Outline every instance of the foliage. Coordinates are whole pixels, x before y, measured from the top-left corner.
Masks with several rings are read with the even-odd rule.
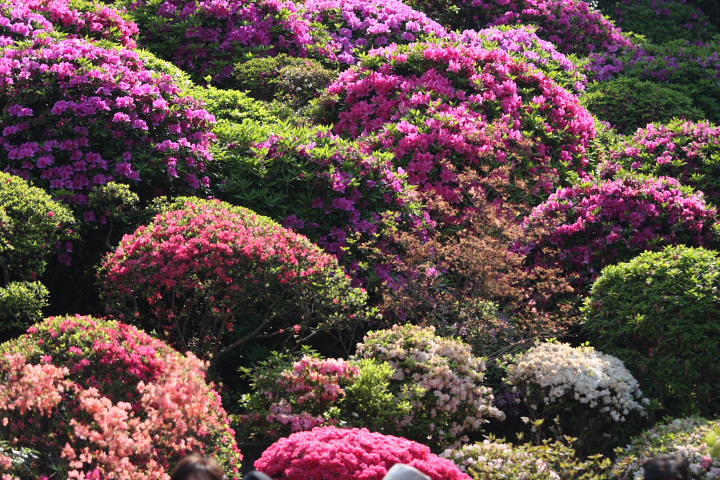
[[[443,452],[442,456],[452,460],[465,472],[477,480],[507,480],[521,478],[527,480],[601,480],[606,478],[606,471],[610,465],[610,460],[595,455],[581,460],[577,455],[571,443],[567,444],[557,440],[553,442],[546,440],[537,445],[529,443],[515,445],[491,438],[483,441],[465,445],[460,448]]]
[[[0,331],[5,339],[8,331],[14,333],[19,328],[24,329],[42,319],[42,311],[48,304],[49,293],[46,287],[40,282],[13,281],[0,288]]]
[[[685,94],[659,83],[645,81],[629,77],[619,77],[608,81],[593,83],[581,98],[582,104],[602,121],[607,121],[618,131],[623,134],[633,134],[638,128],[643,128],[650,123],[666,123],[677,117],[687,120],[697,120],[704,117],[704,113],[693,106],[693,101]]]
[[[526,352],[507,358],[507,381],[519,392],[530,414],[529,422],[537,445],[544,437],[544,432],[551,431],[557,440],[564,435],[577,436],[581,447],[586,450],[591,443],[597,448],[609,431],[615,431],[618,423],[624,422],[633,415],[646,415],[645,406],[649,401],[643,397],[637,381],[618,358],[597,351],[587,344],[574,348],[568,344],[552,341],[537,344]]]
[[[389,363],[395,370],[390,388],[399,401],[409,401],[412,405],[410,413],[401,418],[394,419],[395,428],[405,436],[432,445],[446,445],[463,440],[466,433],[477,429],[491,417],[504,419],[504,414],[492,405],[492,390],[483,385],[485,364],[483,359],[472,355],[470,347],[459,340],[437,336],[433,327],[425,328],[412,325],[396,325],[389,329],[369,332],[357,347],[356,358],[367,358]]]
[[[720,367],[717,361],[718,332],[716,315],[718,298],[719,266],[716,252],[682,246],[669,246],[658,252],[646,252],[627,262],[605,268],[594,284],[582,310],[585,318],[584,328],[592,342],[604,351],[623,360],[650,397],[659,399],[666,409],[674,413],[718,413],[717,384],[720,378]]]
[[[130,322],[144,322],[154,330],[167,333],[172,344],[183,350],[189,349],[216,362],[218,357],[254,339],[295,333],[300,339],[318,330],[351,328],[367,320],[365,307],[366,295],[364,291],[350,286],[350,280],[342,271],[333,257],[324,253],[306,239],[251,211],[215,201],[179,197],[165,207],[150,224],[125,237],[116,251],[105,258],[99,274],[101,288],[106,298],[109,311]]]
[[[53,317],[28,329],[28,333],[1,346],[0,371],[4,386],[0,394],[1,438],[12,442],[14,448],[32,447],[39,455],[29,472],[20,472],[20,478],[38,478],[57,475],[63,478],[168,478],[168,467],[190,451],[213,455],[229,473],[237,473],[241,457],[237,448],[219,397],[205,381],[205,366],[193,355],[183,356],[161,342],[124,324],[77,316],[73,317]]]
[[[93,188],[112,181],[131,184],[144,201],[160,192],[190,191],[207,185],[208,179],[202,175],[211,158],[208,149],[213,136],[210,130],[214,119],[192,98],[179,95],[178,89],[168,75],[157,75],[146,69],[137,54],[127,49],[104,48],[79,40],[63,40],[46,46],[35,45],[4,49],[0,58],[0,79],[2,107],[0,121],[5,126],[0,139],[2,162],[9,171],[53,191],[54,195],[82,210]],[[92,220],[93,212],[86,210],[86,220]]]
[[[350,480],[381,480],[390,468],[397,463],[403,463],[416,468],[434,480],[469,480],[468,476],[461,472],[452,462],[434,455],[427,446],[402,438],[371,432],[365,429],[341,429],[334,427],[319,427],[311,431],[295,433],[286,438],[281,439],[269,447],[255,464],[256,468],[278,480],[327,480],[339,478]]]
[[[703,438],[711,429],[720,427],[720,421],[712,421],[697,417],[672,419],[657,425],[633,439],[629,445],[616,451],[617,457],[610,474],[610,479],[638,478],[643,479],[643,464],[654,456],[667,453],[683,455],[689,462],[689,470],[692,480],[706,480],[717,478],[720,473],[720,459],[714,459],[710,456],[709,447]]]
[[[519,248],[526,249],[530,263],[559,267],[574,277],[575,288],[580,292],[598,276],[605,266],[629,260],[644,250],[657,250],[666,245],[685,244],[695,246],[709,246],[716,240],[716,210],[706,205],[702,197],[683,188],[677,180],[667,177],[656,178],[626,175],[618,179],[599,182],[591,182],[560,189],[532,211],[525,221],[525,228],[530,231],[528,243]],[[530,233],[537,228],[541,228],[533,239]]]

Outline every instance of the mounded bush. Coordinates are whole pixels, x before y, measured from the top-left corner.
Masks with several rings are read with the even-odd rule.
[[[460,471],[452,462],[434,455],[427,446],[403,438],[371,432],[365,429],[341,429],[334,427],[320,427],[308,432],[299,432],[282,439],[270,446],[255,463],[255,468],[278,480],[329,480],[339,478],[351,480],[381,480],[392,466],[398,463],[406,464],[416,468],[434,480],[469,480],[468,476]]]
[[[205,381],[205,365],[194,356],[180,354],[163,343],[127,325],[80,316],[50,318],[28,329],[27,334],[0,346],[0,375],[4,384],[0,396],[0,438],[11,442],[14,448],[30,448],[38,452],[38,458],[28,457],[25,463],[13,473],[23,479],[59,476],[63,478],[107,478],[168,479],[168,469],[190,451],[214,456],[229,474],[237,474],[241,458],[218,395]]]
[[[595,133],[592,118],[573,96],[540,72],[502,50],[443,41],[438,43],[418,43],[372,50],[358,66],[343,73],[328,89],[329,96],[324,102],[325,121],[335,123],[334,132],[355,138],[368,137],[371,144],[395,154],[395,165],[407,171],[409,183],[418,186],[418,190],[456,205],[463,203],[471,186],[458,179],[461,173],[472,169],[484,176],[508,176],[508,196],[517,201],[534,201],[554,191],[567,172],[582,170],[586,160],[583,155]]]
[[[619,132],[623,134],[632,134],[637,130],[646,126],[651,123],[666,123],[677,117],[687,120],[698,120],[704,118],[704,113],[693,105],[692,99],[685,94],[659,83],[643,81],[635,78],[621,77],[611,80],[592,84],[581,98],[581,103],[600,120],[608,122]]]
[[[208,150],[213,136],[211,130],[214,119],[195,99],[182,95],[170,76],[156,74],[146,69],[136,53],[126,49],[103,48],[82,40],[62,40],[48,45],[37,44],[4,49],[0,57],[0,101],[0,121],[4,126],[0,140],[0,163],[7,170],[53,192],[54,196],[62,199],[85,211],[84,221],[99,220],[95,212],[87,210],[88,194],[96,187],[113,181],[132,185],[143,201],[162,193],[192,191],[208,184],[204,171],[211,158]]]
[[[613,480],[621,478],[637,478],[643,474],[643,464],[654,456],[664,454],[679,454],[688,459],[691,478],[699,480],[708,480],[716,477],[720,469],[720,458],[712,458],[710,449],[704,437],[713,429],[720,428],[720,420],[709,420],[698,417],[672,419],[657,425],[633,439],[627,447],[618,450],[616,460],[611,469],[609,477]]]
[[[485,360],[473,355],[469,346],[461,341],[436,335],[433,327],[424,328],[408,324],[403,326],[396,325],[390,329],[370,331],[357,347],[356,357],[389,363],[395,370],[389,390],[398,397],[398,402],[407,401],[411,403],[411,411],[403,417],[395,420],[395,429],[404,436],[433,445],[445,446],[464,439],[467,433],[478,430],[490,418],[504,418],[504,414],[493,406],[492,390],[484,384]]]
[[[559,267],[574,278],[575,286],[578,290],[584,290],[606,266],[628,260],[646,250],[657,250],[667,245],[685,244],[695,246],[710,246],[716,241],[716,210],[706,205],[702,197],[684,187],[675,179],[668,177],[657,178],[627,175],[620,179],[587,183],[560,189],[532,211],[524,223],[530,239],[524,247],[530,264]],[[602,345],[596,345],[603,351]]]
[[[166,333],[170,342],[182,350],[190,350],[213,361],[253,339],[294,334],[301,339],[317,330],[351,328],[367,319],[365,290],[351,287],[350,281],[332,256],[323,252],[306,238],[282,227],[273,221],[246,209],[215,201],[190,198],[178,198],[169,203],[149,224],[124,237],[116,251],[105,256],[99,273],[100,287],[106,299],[109,312],[128,322],[140,322],[153,330]]]
[[[606,267],[593,285],[590,294],[582,308],[584,327],[592,343],[605,352],[622,359],[640,382],[644,392],[651,398],[657,398],[666,409],[674,414],[700,413],[707,414],[718,413],[717,384],[720,379],[720,366],[717,361],[720,330],[717,314],[719,267],[717,252],[679,245],[669,246],[658,252],[646,252],[627,262]]]

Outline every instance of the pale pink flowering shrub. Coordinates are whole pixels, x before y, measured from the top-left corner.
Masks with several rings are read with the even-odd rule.
[[[471,478],[463,473],[450,461],[433,454],[427,446],[403,438],[371,432],[365,429],[342,429],[331,427],[317,427],[313,431],[295,433],[272,444],[255,463],[255,468],[267,474],[276,480],[328,480],[341,478],[348,480],[381,480],[390,468],[397,463],[404,463],[416,468],[434,480],[467,480]]]
[[[100,287],[106,297],[110,312],[129,322],[143,322],[150,328],[167,333],[171,342],[184,350],[189,349],[216,362],[218,357],[255,338],[269,336],[308,335],[319,329],[341,328],[366,320],[366,292],[350,286],[350,279],[338,266],[337,261],[305,238],[250,210],[215,201],[179,197],[149,224],[124,237],[116,251],[106,256],[100,271]]]
[[[409,184],[418,185],[418,190],[460,206],[472,185],[463,184],[459,177],[462,172],[474,170],[485,176],[507,178],[509,197],[516,201],[535,201],[552,192],[570,171],[582,171],[586,163],[585,152],[595,134],[593,120],[576,98],[539,71],[500,49],[487,49],[476,44],[466,45],[444,41],[439,43],[419,43],[403,46],[392,46],[371,51],[358,66],[345,72],[330,86],[324,105],[328,112],[326,120],[335,123],[334,132],[352,137],[364,137],[379,149],[391,151],[395,156],[395,165],[407,171]]]
[[[491,418],[504,418],[504,414],[493,406],[492,389],[483,385],[485,366],[484,359],[473,356],[470,346],[457,339],[441,337],[435,334],[434,326],[425,328],[408,324],[403,326],[396,325],[389,329],[369,332],[357,348],[356,357],[388,362],[395,370],[391,384],[391,391],[398,397],[398,401],[410,401],[411,411],[406,415],[395,420],[395,428],[405,436],[435,445],[446,445],[462,440],[466,433],[477,430]]]
[[[574,277],[576,288],[583,289],[598,276],[605,266],[628,260],[646,250],[656,250],[668,245],[707,246],[715,240],[716,210],[706,205],[701,194],[690,193],[675,179],[668,177],[655,178],[628,175],[621,179],[588,183],[560,189],[532,211],[523,224],[531,236],[534,231],[542,232],[530,243],[519,248],[527,253],[531,264],[559,267]]]
[[[184,356],[159,341],[125,324],[78,316],[74,317],[53,317],[28,329],[28,334],[0,346],[0,375],[3,381],[0,390],[0,437],[18,448],[29,447],[39,452],[40,457],[21,473],[21,479],[59,475],[63,478],[113,478],[168,479],[167,471],[179,458],[192,451],[214,456],[229,473],[237,473],[241,457],[217,393],[205,381],[205,365],[191,354]]]
[[[209,183],[204,171],[212,158],[209,152],[214,119],[195,99],[182,95],[171,77],[145,69],[137,53],[124,49],[105,49],[80,39],[66,39],[44,46],[37,44],[3,50],[0,57],[0,122],[3,126],[0,138],[0,157],[6,170],[49,190],[81,210],[86,210],[84,220],[103,220],[87,209],[88,195],[94,188],[112,182],[130,184],[144,201],[160,193],[194,190]]]

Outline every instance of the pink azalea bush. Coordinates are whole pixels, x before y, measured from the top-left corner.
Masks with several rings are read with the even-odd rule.
[[[483,385],[485,366],[484,360],[472,354],[470,346],[459,340],[437,336],[434,327],[424,328],[408,324],[403,326],[395,325],[391,329],[370,331],[357,347],[356,357],[388,362],[395,370],[390,388],[400,401],[410,401],[411,411],[406,415],[395,420],[397,430],[407,437],[434,444],[447,445],[463,439],[468,432],[478,430],[490,417],[504,419],[504,414],[493,406],[492,389]]]
[[[0,46],[3,47],[14,45],[17,41],[28,40],[47,35],[54,32],[54,27],[46,18],[39,13],[33,10],[24,2],[16,0],[2,0],[0,3]]]
[[[702,195],[688,192],[677,180],[667,177],[658,178],[634,176],[628,176],[615,180],[588,183],[560,189],[532,211],[523,224],[528,232],[538,229],[543,232],[528,244],[518,248],[529,253],[530,263],[560,267],[570,274],[576,276],[576,288],[583,288],[596,278],[605,266],[628,260],[646,250],[655,250],[666,245],[684,244],[692,246],[704,246],[712,243],[716,235],[716,210],[706,205]]]
[[[16,474],[21,478],[109,478],[169,479],[168,470],[179,458],[192,451],[215,456],[229,474],[238,473],[241,458],[218,395],[205,381],[205,365],[190,353],[185,357],[163,343],[127,325],[80,316],[50,318],[28,329],[25,335],[0,346],[0,375],[3,381],[0,391],[0,437],[16,448],[30,447],[41,456]]]
[[[365,429],[341,429],[331,426],[316,428],[309,432],[296,433],[271,445],[255,463],[255,468],[267,474],[276,480],[328,480],[340,478],[351,480],[381,480],[390,468],[397,463],[404,463],[416,468],[434,480],[467,480],[471,478],[463,473],[449,460],[434,455],[427,446],[402,438],[371,432]]]
[[[311,22],[321,24],[328,29],[331,39],[325,54],[331,59],[346,64],[353,64],[357,62],[359,53],[365,52],[374,47],[388,46],[393,43],[402,44],[415,41],[425,36],[445,37],[448,33],[445,28],[423,13],[398,0],[373,0],[369,1],[353,0],[311,0],[304,3],[303,15]]]
[[[458,175],[471,168],[483,175],[507,177],[507,184],[527,183],[528,192],[518,187],[508,195],[516,200],[528,200],[550,194],[570,171],[582,171],[587,162],[585,154],[595,131],[592,118],[573,96],[539,71],[502,50],[443,41],[438,43],[419,43],[403,46],[392,46],[371,51],[358,66],[343,73],[328,89],[326,121],[334,122],[334,132],[352,137],[366,137],[374,147],[392,152],[395,156],[395,165],[407,171],[409,183],[456,206],[462,203],[470,187],[461,183]]]
[[[189,349],[216,362],[218,357],[255,338],[269,336],[307,335],[318,329],[342,328],[365,320],[366,292],[350,286],[350,280],[338,266],[336,260],[303,237],[249,210],[215,201],[179,197],[149,224],[124,237],[117,249],[105,257],[99,275],[109,311],[125,320],[144,322],[153,329],[167,332],[172,343],[182,350]]]
[[[170,76],[156,74],[146,69],[137,54],[127,49],[106,49],[78,39],[65,39],[45,46],[37,44],[3,50],[0,56],[0,122],[3,126],[0,142],[0,155],[6,170],[47,189],[85,212],[84,221],[102,220],[86,209],[89,192],[112,181],[129,184],[146,200],[161,192],[193,190],[209,184],[204,172],[212,158],[208,150],[213,136],[211,129],[214,118],[193,98],[182,96]]]

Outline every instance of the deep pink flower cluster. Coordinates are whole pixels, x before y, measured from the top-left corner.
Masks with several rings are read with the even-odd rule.
[[[586,163],[585,152],[595,132],[592,116],[578,103],[578,99],[542,73],[500,49],[487,49],[477,45],[458,45],[448,41],[440,43],[419,43],[373,50],[358,66],[343,73],[328,89],[328,93],[335,96],[324,105],[338,111],[334,129],[338,133],[356,137],[365,137],[376,147],[394,153],[396,166],[406,169],[410,183],[453,204],[461,204],[468,185],[459,185],[458,174],[468,169],[474,169],[484,175],[492,175],[499,169],[509,169],[512,177],[508,183],[520,180],[528,183],[533,195],[546,195],[553,192],[568,171],[581,171]]]
[[[138,0],[131,4],[130,9],[150,23],[141,25],[143,32],[141,43],[149,47],[153,52],[201,78],[211,74],[216,82],[231,76],[234,64],[241,60],[249,51],[262,55],[285,53],[296,56],[307,56],[307,46],[313,43],[311,23],[299,12],[299,7],[292,0],[261,0],[257,1],[237,0],[165,0],[161,2]]]
[[[240,455],[219,397],[205,381],[205,365],[192,355],[183,356],[160,341],[127,325],[85,317],[52,317],[29,329],[25,335],[0,347],[0,375],[4,383],[0,393],[0,437],[19,447],[29,447],[41,453],[35,465],[27,467],[38,477],[59,475],[65,478],[114,478],[167,479],[170,466],[187,453],[193,451],[215,456],[229,472],[238,472]]]
[[[610,153],[611,160],[627,169],[655,176],[667,176],[676,178],[682,183],[702,191],[709,202],[717,205],[720,200],[720,128],[707,122],[694,123],[677,120],[667,125],[650,125],[637,131],[634,136],[623,143]],[[614,170],[611,163],[604,170]]]
[[[124,237],[117,250],[105,257],[100,274],[101,288],[105,293],[110,310],[132,321],[139,313],[158,330],[167,331],[174,344],[183,349],[191,349],[199,355],[209,355],[213,360],[257,335],[277,334],[297,323],[303,330],[334,319],[334,315],[354,318],[353,294],[361,304],[361,290],[349,288],[349,279],[339,268],[335,259],[321,250],[304,237],[248,210],[215,201],[188,200],[183,208],[158,214],[151,223]],[[242,335],[233,337],[236,326]]]
[[[183,96],[170,75],[159,75],[146,69],[136,53],[126,49],[106,49],[79,39],[67,39],[45,46],[37,45],[5,49],[0,56],[0,122],[3,126],[0,138],[0,153],[7,170],[45,188],[70,192],[63,199],[81,207],[87,203],[89,192],[95,187],[113,181],[135,185],[135,190],[145,199],[164,192],[199,188],[210,181],[202,174],[211,158],[209,147],[214,136],[211,130],[214,119],[195,99]],[[95,220],[94,212],[86,212],[85,220]]]
[[[423,13],[413,9],[399,0],[309,0],[304,5],[303,15],[311,22],[320,23],[329,30],[332,41],[326,48],[324,54],[337,61],[347,64],[355,64],[359,53],[367,51],[374,47],[388,46],[392,43],[401,44],[412,42],[426,36],[446,37],[448,33],[446,29]]]
[[[706,246],[713,240],[716,221],[716,210],[707,206],[700,195],[686,193],[677,180],[668,177],[650,178],[627,176],[626,178],[559,189],[543,203],[535,208],[525,221],[525,228],[532,234],[533,230],[544,232],[526,250],[534,264],[555,266],[578,276],[578,286],[583,287],[596,278],[605,266],[628,260],[645,250],[655,250],[666,245],[683,244],[691,246]]]
[[[334,427],[320,427],[308,432],[296,433],[271,445],[255,463],[255,468],[269,475],[276,480],[328,480],[341,478],[348,480],[381,480],[390,468],[397,463],[404,463],[416,468],[434,480],[470,480],[469,476],[461,472],[458,467],[449,460],[434,455],[427,446],[402,438],[371,432],[365,429],[341,429]]]
[[[35,38],[54,31],[53,25],[44,17],[40,14],[30,9],[26,3],[16,0],[0,0],[0,47],[12,45],[17,41]]]
[[[490,26],[509,25],[534,25],[538,27],[537,33],[540,37],[556,44],[560,50],[566,53],[584,54],[603,51],[612,52],[624,47],[632,46],[632,42],[622,34],[622,31],[609,21],[599,12],[592,9],[586,1],[577,0],[471,0],[472,12],[477,14],[478,23]]]

